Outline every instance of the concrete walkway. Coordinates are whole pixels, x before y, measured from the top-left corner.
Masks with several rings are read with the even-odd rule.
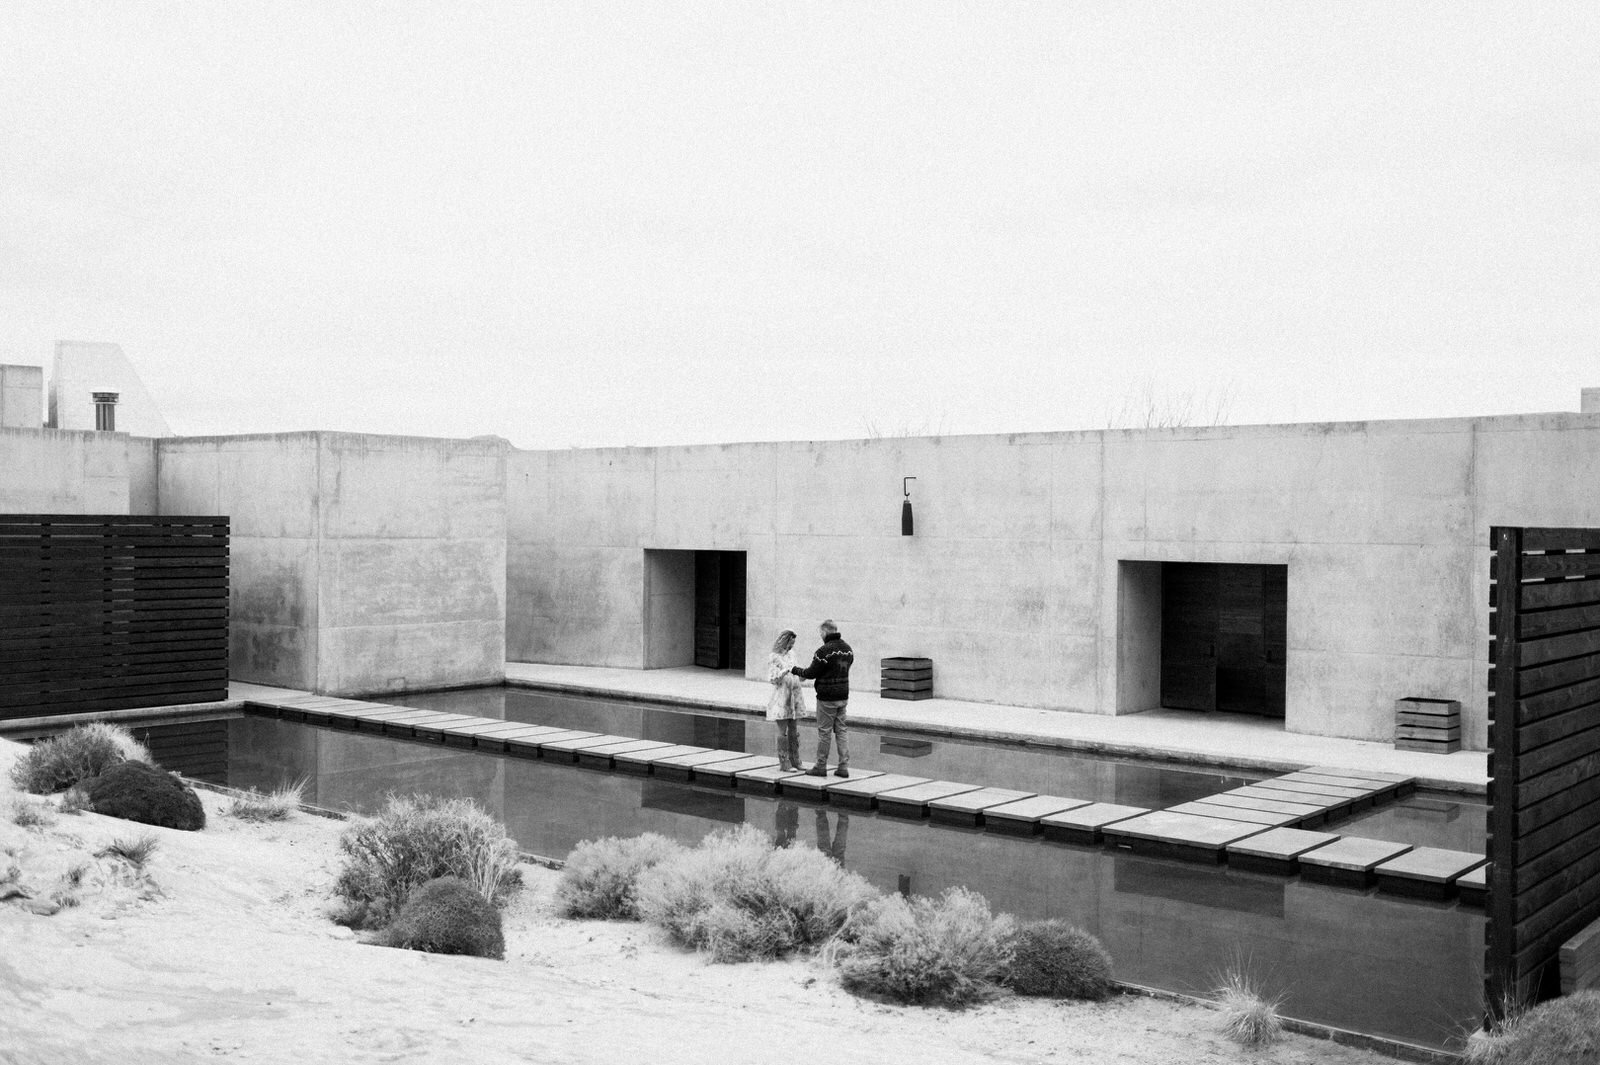
[[[913,702],[884,699],[872,692],[853,693],[850,708],[851,722],[862,726],[910,729],[929,733],[1274,772],[1290,772],[1317,764],[1415,777],[1424,788],[1479,795],[1487,788],[1487,756],[1482,752],[1458,752],[1449,756],[1397,750],[1388,744],[1288,733],[1276,722],[1248,716],[1165,710],[1118,717],[936,698]],[[769,686],[728,672],[689,667],[653,670],[568,666],[506,662],[507,685],[755,714],[763,712]]]

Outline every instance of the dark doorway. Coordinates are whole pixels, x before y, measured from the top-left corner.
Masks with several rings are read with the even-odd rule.
[[[1167,708],[1232,711],[1281,718],[1285,716],[1285,678],[1287,575],[1286,566],[1200,563],[1164,563],[1162,577],[1161,705]]]
[[[744,552],[718,551],[695,551],[695,570],[694,661],[696,665],[716,669],[732,668],[743,672],[745,665],[745,637],[746,557]]]

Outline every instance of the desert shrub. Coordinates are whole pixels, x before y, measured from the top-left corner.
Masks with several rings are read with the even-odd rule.
[[[300,808],[306,781],[302,780],[290,785],[285,785],[265,794],[252,787],[236,796],[224,810],[227,815],[246,821],[261,822],[286,820]]]
[[[112,766],[127,761],[152,762],[148,752],[125,728],[107,723],[93,723],[79,726],[33,745],[12,766],[12,780],[19,789],[36,794],[53,794],[94,778]]]
[[[661,861],[682,851],[681,845],[655,833],[647,833],[633,838],[606,838],[581,842],[568,857],[555,891],[556,908],[565,916],[580,918],[638,919],[637,887],[640,874]]]
[[[1493,1031],[1475,1038],[1468,1045],[1464,1059],[1470,1065],[1577,1065],[1600,1062],[1600,991],[1586,990],[1544,1002],[1527,1010],[1508,1013],[1506,1020]]]
[[[95,857],[120,859],[137,869],[142,869],[157,850],[159,843],[154,835],[147,834],[134,838],[116,838],[96,853]],[[81,872],[77,879],[81,882]]]
[[[385,921],[421,884],[443,877],[457,877],[470,883],[488,902],[499,904],[518,879],[515,868],[519,857],[514,842],[507,837],[503,826],[470,799],[391,795],[378,815],[359,820],[346,830],[339,841],[347,860],[335,883],[335,892],[347,900],[343,921],[370,928]]]
[[[399,910],[393,922],[380,934],[378,942],[383,945],[440,954],[453,954],[498,959],[505,957],[501,912],[469,883],[457,877],[448,876],[431,880],[420,886]]]
[[[844,870],[820,852],[807,848],[775,848],[768,835],[748,824],[709,834],[696,848],[671,854],[638,876],[637,909],[642,918],[665,929],[679,944],[706,951],[714,961],[732,962],[780,956],[817,947],[834,935],[852,914],[876,895],[861,876]]]
[[[1215,997],[1223,1014],[1223,1032],[1242,1046],[1253,1049],[1266,1047],[1275,1042],[1281,1033],[1281,1021],[1278,1010],[1280,998],[1266,998],[1259,989],[1255,980],[1240,966],[1236,965],[1224,974],[1215,992]]]
[[[1111,959],[1098,938],[1061,920],[1045,920],[1021,925],[1016,934],[1014,959],[1007,973],[1007,981],[1013,989],[1024,995],[1095,1000],[1103,999],[1111,990]]]
[[[93,807],[88,795],[88,789],[80,784],[67,788],[61,795],[58,808],[60,813],[68,815],[76,815],[86,811],[92,811]]]
[[[18,797],[12,808],[12,822],[21,827],[44,827],[54,823],[55,817],[53,809],[41,802],[34,802]]]
[[[87,792],[95,811],[104,815],[152,825],[189,831],[202,829],[205,825],[205,811],[196,792],[174,775],[138,760],[115,764],[89,782]]]
[[[921,897],[883,896],[869,904],[849,921],[831,951],[844,987],[852,992],[885,997],[898,1002],[959,1007],[993,996],[1013,960],[1015,927],[1009,915],[993,915],[985,898],[962,887],[952,887],[937,900]]]

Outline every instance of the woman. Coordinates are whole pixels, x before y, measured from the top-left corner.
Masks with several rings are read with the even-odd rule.
[[[796,634],[790,630],[783,630],[774,642],[768,664],[768,681],[774,688],[769,699],[766,714],[767,719],[776,723],[780,770],[798,772],[801,768],[799,754],[798,720],[806,710],[800,680],[789,671],[794,664],[791,652],[796,640]]]

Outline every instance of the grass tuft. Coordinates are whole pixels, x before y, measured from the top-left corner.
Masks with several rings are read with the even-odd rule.
[[[1282,997],[1267,998],[1261,993],[1257,984],[1242,964],[1236,964],[1223,975],[1214,993],[1223,1015],[1223,1032],[1242,1046],[1252,1049],[1264,1048],[1273,1044],[1281,1034],[1282,1026],[1278,1010]]]
[[[225,814],[245,821],[258,822],[283,821],[292,816],[300,808],[306,783],[303,779],[292,784],[287,784],[267,793],[263,793],[252,787],[234,798],[224,810]]]
[[[142,870],[158,848],[160,841],[152,834],[145,834],[132,839],[117,837],[95,854],[96,857],[120,859],[138,870]]]
[[[66,789],[61,795],[58,808],[59,812],[66,815],[75,815],[85,812],[93,812],[93,804],[89,797],[87,788],[81,785],[75,785]]]
[[[1462,1060],[1469,1065],[1575,1065],[1579,1063],[1600,1062],[1600,991],[1586,990],[1544,1002],[1530,1008],[1514,1008],[1506,1011],[1501,1021],[1491,1031],[1476,1033],[1468,1042]]]
[[[984,897],[961,887],[952,887],[937,899],[893,895],[876,898],[852,918],[830,951],[844,987],[854,993],[884,997],[901,1003],[961,1007],[995,996],[1014,958],[1015,924],[1009,915],[993,915]]]
[[[125,761],[152,762],[148,750],[123,727],[103,722],[77,726],[58,735],[34,744],[11,767],[12,780],[20,790],[36,794],[53,794],[94,778],[112,766]]]

